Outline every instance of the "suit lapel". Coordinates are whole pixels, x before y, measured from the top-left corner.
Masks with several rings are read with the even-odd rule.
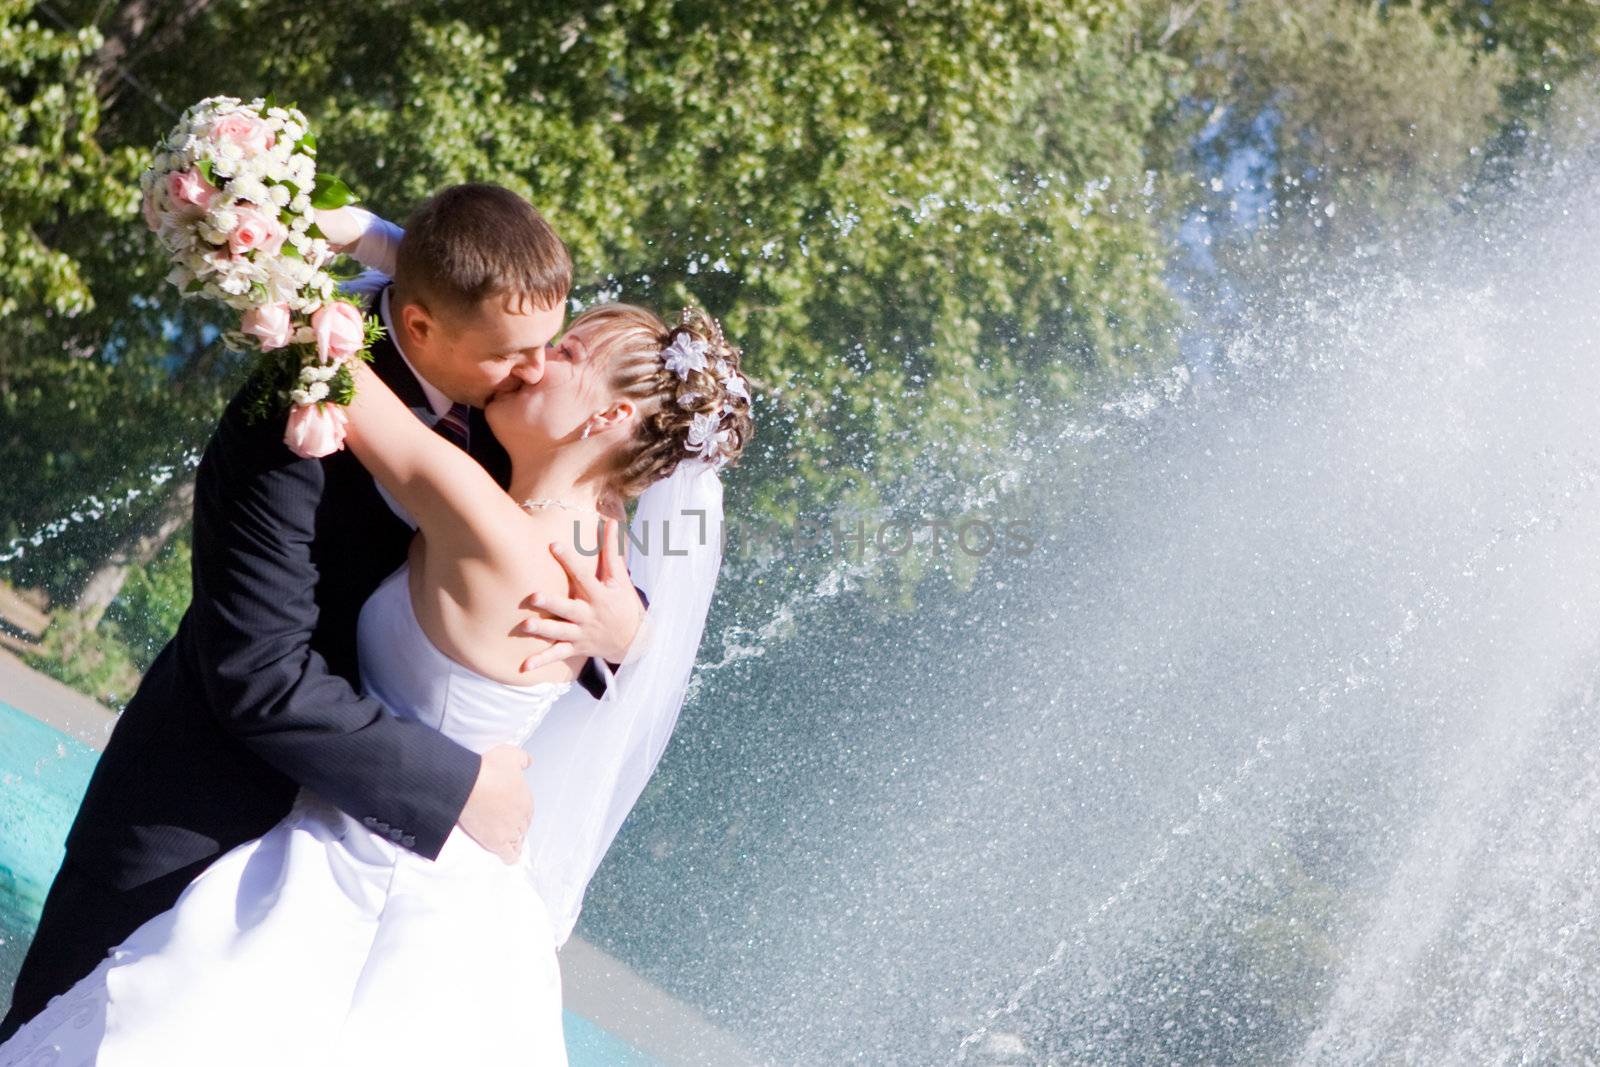
[[[437,422],[438,416],[433,412],[420,382],[408,366],[390,337],[386,335],[371,346],[373,370],[424,423],[430,426]],[[381,294],[373,297],[371,317],[377,321]]]

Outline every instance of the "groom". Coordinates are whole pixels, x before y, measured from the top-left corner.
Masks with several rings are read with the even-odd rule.
[[[88,972],[144,921],[170,907],[187,884],[222,853],[265,832],[288,812],[298,789],[306,787],[408,850],[433,860],[456,825],[509,863],[515,860],[532,815],[524,750],[504,744],[479,755],[419,722],[398,718],[360,692],[355,637],[357,614],[369,594],[404,561],[414,530],[347,450],[320,461],[297,459],[282,443],[283,419],[250,417],[248,385],[229,405],[198,466],[193,535],[193,598],[186,614],[118,721],[89,784],[0,1031],[0,1043]],[[376,294],[371,309],[388,331],[373,348],[374,369],[415,413],[506,483],[509,461],[489,432],[480,408],[502,388],[542,378],[545,346],[561,328],[572,272],[567,250],[542,216],[519,196],[495,185],[472,184],[448,188],[428,201],[409,221],[394,284]],[[643,613],[624,573],[581,590],[591,609],[562,631],[577,653],[620,662]],[[605,673],[591,659],[580,681],[597,697],[605,689]]]

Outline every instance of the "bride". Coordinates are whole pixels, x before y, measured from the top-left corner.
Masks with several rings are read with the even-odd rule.
[[[592,553],[597,523],[638,496],[632,575],[652,601],[640,652],[585,717],[566,727],[582,765],[544,766],[535,744],[532,774],[554,779],[517,865],[509,865],[456,829],[431,863],[303,789],[289,815],[264,835],[227,852],[190,884],[174,906],[137,929],[92,972],[0,1047],[0,1065],[565,1063],[556,947],[570,929],[583,888],[658,758],[684,692],[720,562],[721,466],[737,459],[753,428],[738,355],[708,315],[688,310],[673,328],[647,310],[614,303],[582,313],[547,356],[543,378],[503,392],[486,407],[488,423],[513,460],[509,490],[502,490],[476,462],[428,428],[363,364],[349,415],[348,444],[377,480],[419,523],[407,564],[378,587],[359,615],[358,637],[363,685],[395,715],[418,717],[478,752],[503,742],[523,745],[576,676],[581,660],[542,664],[516,632],[527,611],[505,591],[535,589],[541,599],[569,596],[569,578],[544,546],[575,537]]]

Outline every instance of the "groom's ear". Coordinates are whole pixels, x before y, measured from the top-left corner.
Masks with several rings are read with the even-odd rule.
[[[407,338],[426,344],[430,343],[438,332],[439,326],[437,322],[424,306],[418,303],[406,302],[400,306],[400,318],[403,330]]]

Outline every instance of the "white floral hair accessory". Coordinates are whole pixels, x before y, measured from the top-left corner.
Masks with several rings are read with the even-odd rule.
[[[712,351],[726,352],[728,348],[720,327],[714,318],[697,308],[687,307],[680,312],[678,325],[674,327],[662,352],[664,367],[686,383],[694,372],[704,373],[721,386],[722,402],[717,410],[697,413],[692,418],[685,437],[685,449],[718,468],[724,466],[736,449],[736,424],[724,425],[726,419],[739,415],[741,402],[747,411],[752,401],[747,383],[730,360],[723,358],[707,359]],[[680,407],[691,410],[706,399],[706,393],[698,388],[681,392],[676,400]]]
[[[730,432],[719,428],[723,414],[709,412],[694,415],[687,434],[686,446],[689,451],[697,453],[702,459],[714,465],[719,465],[726,460],[722,454],[724,447],[730,440]]]
[[[716,366],[718,374],[723,378],[725,391],[731,396],[740,398],[748,405],[751,401],[751,397],[748,391],[745,379],[735,371],[724,361],[718,360]]]
[[[662,357],[668,370],[677,374],[681,380],[686,380],[691,372],[705,370],[707,365],[706,354],[709,346],[706,341],[685,331],[680,333],[662,352]]]

